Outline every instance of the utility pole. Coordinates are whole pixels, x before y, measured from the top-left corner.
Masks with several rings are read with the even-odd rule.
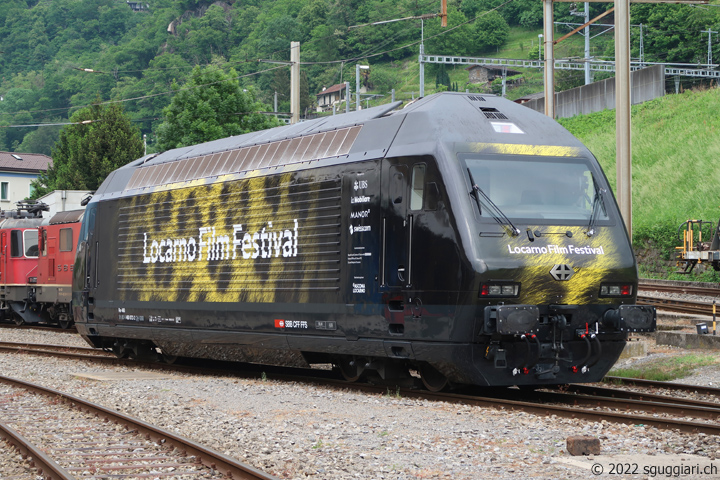
[[[585,58],[586,62],[585,67],[585,85],[592,83],[592,78],[591,74],[589,60],[590,62],[590,24],[589,26],[590,18],[590,13],[589,2],[584,2],[585,16],[585,23],[588,24],[585,30]]]
[[[701,33],[708,33],[708,43],[707,64],[709,69],[712,68],[712,34],[715,33],[719,33],[716,31],[712,31],[709,27],[707,31],[701,31]]]
[[[291,124],[299,123],[300,109],[300,42],[291,42],[291,86],[290,90],[291,102]]]
[[[419,56],[419,77],[420,97],[424,97],[424,82],[425,84],[424,75],[424,19],[421,19],[421,40],[419,48],[420,55]],[[446,21],[446,16],[442,19]]]
[[[544,77],[545,109],[545,115],[555,119],[554,84],[554,34],[553,11],[553,0],[543,0],[544,12],[544,36],[543,34],[545,60]]]
[[[590,19],[589,2],[584,2],[584,12],[578,12],[575,10],[570,10],[570,15],[577,16],[583,16],[585,22],[584,33],[583,33],[585,44],[584,61],[585,59],[585,85],[592,83],[592,79],[590,67]]]
[[[350,111],[350,82],[345,82],[345,89],[346,93],[345,97],[346,103],[345,113],[349,113]]]
[[[361,69],[365,70],[370,68],[369,66],[365,65],[356,64],[356,111],[361,110],[360,95],[360,71]]]
[[[639,54],[641,67],[644,67],[644,58],[645,60],[644,51],[643,30],[643,24],[639,25],[640,29],[639,50]]]
[[[632,239],[632,219],[631,134],[631,88],[630,65],[630,0],[615,0],[615,63],[616,77],[615,81],[616,101],[616,193],[618,203],[628,234]]]

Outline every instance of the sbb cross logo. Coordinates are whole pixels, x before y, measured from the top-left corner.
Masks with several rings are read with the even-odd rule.
[[[285,328],[285,321],[281,319],[275,319],[275,328]]]

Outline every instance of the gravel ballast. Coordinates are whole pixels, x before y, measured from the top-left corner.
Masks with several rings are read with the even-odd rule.
[[[242,379],[173,373],[151,380],[93,381],[77,375],[107,372],[134,372],[134,368],[109,366],[23,354],[0,353],[1,374],[47,386],[91,400],[189,438],[280,478],[355,479],[469,479],[492,478],[496,480],[523,478],[562,479],[611,478],[650,478],[647,474],[633,475],[591,474],[592,463],[631,458],[647,463],[671,453],[670,462],[706,463],[720,457],[720,439],[711,436],[685,434],[638,425],[629,426],[603,422],[596,423],[408,398],[392,394],[372,395],[293,382]],[[0,340],[87,346],[78,336],[38,331],[0,330]],[[571,457],[566,451],[566,438],[577,434],[600,438],[601,457]],[[4,445],[0,450],[0,478],[35,478],[18,475],[18,454]],[[693,475],[686,478],[720,478],[716,476]]]

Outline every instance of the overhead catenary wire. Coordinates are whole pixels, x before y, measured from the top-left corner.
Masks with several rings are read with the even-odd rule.
[[[30,124],[18,125],[0,125],[0,128],[22,128],[35,127],[54,126],[77,125],[89,124],[101,121],[102,120],[86,120],[78,122],[69,122],[47,123]]]

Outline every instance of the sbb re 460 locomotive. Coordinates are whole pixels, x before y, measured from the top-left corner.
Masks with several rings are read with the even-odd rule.
[[[93,346],[113,349],[118,355],[203,357],[283,365],[334,364],[349,381],[368,374],[397,381],[418,374],[427,387],[436,391],[450,384],[499,385],[543,385],[600,380],[620,355],[629,333],[655,330],[655,310],[636,304],[637,268],[630,242],[606,179],[592,153],[553,120],[507,100],[489,95],[442,93],[421,99],[401,109],[397,103],[148,155],[112,173],[90,201],[83,220],[73,285],[73,308],[78,331]]]

